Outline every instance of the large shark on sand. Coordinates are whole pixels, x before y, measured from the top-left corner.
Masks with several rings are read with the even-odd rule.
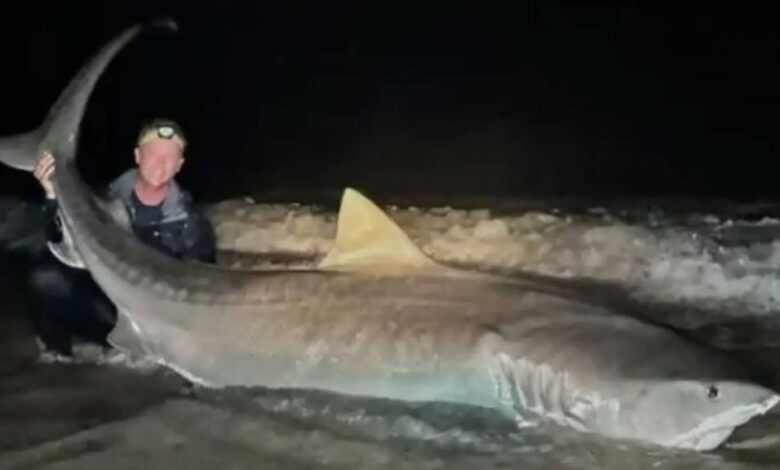
[[[505,409],[522,424],[551,422],[587,432],[670,447],[705,450],[719,446],[734,429],[777,404],[779,395],[748,380],[747,373],[734,363],[669,331],[570,297],[554,295],[520,280],[456,269],[438,264],[421,252],[379,208],[355,190],[344,191],[334,247],[314,270],[242,271],[180,261],[160,255],[128,234],[92,193],[77,171],[74,141],[90,90],[110,59],[138,28],[113,39],[72,81],[49,116],[47,130],[0,142],[0,159],[12,167],[28,170],[42,149],[55,153],[56,163],[54,182],[65,227],[71,234],[80,260],[122,312],[116,335],[134,331],[147,354],[194,381],[209,387],[244,386],[311,388],[346,394],[416,401],[443,401]]]

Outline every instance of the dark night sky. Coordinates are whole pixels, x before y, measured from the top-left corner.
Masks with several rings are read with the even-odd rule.
[[[81,159],[89,180],[100,184],[130,164],[133,140],[140,121],[159,114],[174,117],[185,126],[193,143],[183,180],[202,200],[283,190],[301,193],[353,185],[377,195],[611,196],[780,197],[778,118],[780,93],[778,17],[774,2],[747,2],[730,6],[632,6],[627,2],[517,2],[512,6],[416,2],[319,3],[316,8],[304,3],[216,1],[5,1],[0,2],[0,104],[0,131],[8,134],[36,126],[73,72],[110,37],[134,22],[170,13],[181,25],[179,34],[154,33],[141,36],[112,63],[93,96],[82,128]],[[2,169],[0,175],[3,193],[36,190],[27,175]]]

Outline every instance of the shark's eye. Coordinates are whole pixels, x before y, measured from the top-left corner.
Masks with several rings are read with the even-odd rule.
[[[716,386],[712,385],[707,387],[707,394],[708,398],[713,400],[717,398],[719,395],[719,390]]]

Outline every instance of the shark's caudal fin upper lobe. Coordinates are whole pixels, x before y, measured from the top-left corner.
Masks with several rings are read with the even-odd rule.
[[[53,153],[59,158],[73,158],[76,150],[81,122],[89,99],[98,80],[109,64],[122,48],[138,35],[142,30],[159,27],[177,30],[177,24],[170,18],[160,18],[141,24],[137,24],[126,29],[108,42],[87,62],[80,69],[70,81],[50,110],[40,127],[24,134],[0,138],[0,162],[12,168],[28,172],[32,171],[37,160],[42,152],[47,151]]]

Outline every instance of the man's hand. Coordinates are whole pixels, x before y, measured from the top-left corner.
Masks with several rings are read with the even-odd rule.
[[[33,172],[34,177],[39,181],[43,189],[47,199],[55,199],[56,196],[51,178],[55,168],[53,156],[46,151],[37,162]]]

